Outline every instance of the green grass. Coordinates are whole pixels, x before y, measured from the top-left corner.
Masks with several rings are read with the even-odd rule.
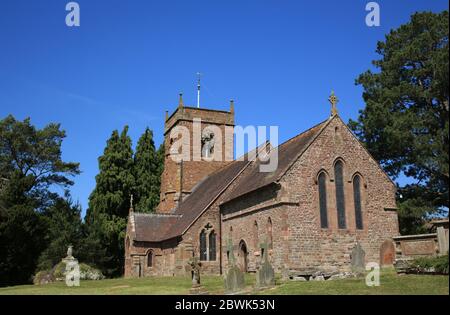
[[[313,281],[309,282],[286,282],[270,290],[262,292],[262,294],[293,295],[374,295],[449,295],[449,277],[436,275],[404,275],[398,276],[394,270],[388,269],[381,270],[380,286],[376,287],[368,287],[365,283],[365,278],[358,278],[341,280],[318,282]]]
[[[320,282],[303,282],[289,281],[282,284],[277,278],[277,287],[262,291],[257,291],[253,289],[255,281],[255,275],[246,275],[246,293],[251,294],[418,294],[449,294],[449,276],[409,275],[397,276],[393,270],[381,270],[380,287],[366,287],[364,278],[339,280]],[[68,287],[62,282],[39,286],[33,285],[26,285],[0,288],[0,295],[9,294],[35,294],[39,295],[50,294],[68,295],[72,294],[89,295],[138,294],[172,294],[177,295],[188,294],[192,283],[188,277],[151,277],[153,278],[129,279],[111,279],[96,281],[81,281],[80,287]],[[210,294],[224,294],[222,276],[204,276],[201,283]]]

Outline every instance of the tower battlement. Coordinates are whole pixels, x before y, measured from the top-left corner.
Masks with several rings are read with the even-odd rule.
[[[168,213],[173,212],[179,203],[191,193],[196,184],[212,173],[228,164],[234,153],[233,139],[234,121],[234,105],[232,100],[230,104],[230,111],[218,110],[186,106],[183,103],[181,94],[179,104],[176,109],[170,116],[166,113],[164,131],[164,143],[165,149],[164,170],[161,176],[161,188],[160,203],[158,207],[158,212],[163,213]],[[189,159],[180,161],[175,161],[171,155],[171,147],[175,140],[171,135],[171,131],[178,126],[183,127],[189,131],[189,139],[182,139],[189,142]],[[220,152],[221,159],[217,160],[204,158],[203,153],[215,152]],[[201,123],[199,133],[196,134],[203,139],[194,139],[196,124],[199,120]],[[199,160],[194,158],[195,152],[201,152],[201,159]]]

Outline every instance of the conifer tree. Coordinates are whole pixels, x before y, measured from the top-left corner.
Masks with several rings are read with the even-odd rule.
[[[86,223],[92,226],[88,230],[95,231],[106,251],[106,263],[101,267],[103,272],[110,276],[121,275],[123,267],[123,242],[125,233],[127,217],[130,205],[130,196],[133,192],[135,181],[133,174],[133,154],[131,144],[131,140],[127,133],[129,126],[125,126],[120,136],[117,130],[113,131],[111,137],[108,141],[103,155],[99,159],[99,173],[96,177],[96,186],[89,198],[89,206]]]
[[[136,208],[135,210],[141,212],[154,212],[159,202],[160,184],[160,166],[159,157],[155,149],[155,146],[153,138],[153,132],[147,127],[145,131],[139,139],[134,159],[134,172],[136,180],[135,192]]]
[[[390,176],[396,178],[404,174],[412,180],[409,184],[399,187],[399,214],[401,233],[406,234],[422,233],[426,231],[423,224],[425,217],[448,215],[449,199],[449,48],[448,40],[449,32],[449,23],[448,10],[440,13],[425,12],[413,14],[410,22],[391,31],[382,42],[378,42],[377,51],[381,58],[372,62],[377,69],[376,73],[369,70],[359,76],[356,83],[363,86],[363,96],[366,106],[360,113],[357,121],[350,120],[349,126]]]

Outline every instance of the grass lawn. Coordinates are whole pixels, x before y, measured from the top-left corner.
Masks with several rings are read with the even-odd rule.
[[[277,282],[277,286],[271,289],[260,291],[254,291],[255,275],[246,275],[247,293],[252,294],[294,294],[298,295],[305,294],[413,294],[417,295],[428,294],[449,294],[449,276],[404,275],[398,277],[393,270],[381,270],[380,287],[366,287],[364,278],[339,280],[319,282],[314,281],[306,282],[289,281],[285,283]],[[131,279],[110,279],[98,281],[81,281],[80,287],[68,287],[62,282],[39,286],[27,285],[0,288],[0,295],[11,294],[35,294],[39,295],[50,294],[62,294],[66,295],[75,294],[89,295],[102,294],[178,294],[188,294],[191,283],[190,279],[185,277],[155,277],[151,278]],[[224,294],[223,279],[219,276],[203,276],[202,284],[210,294]]]

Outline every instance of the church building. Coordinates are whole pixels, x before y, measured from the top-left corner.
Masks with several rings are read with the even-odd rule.
[[[235,121],[234,104],[226,111],[184,106],[181,96],[178,107],[170,116],[166,113],[164,134],[165,156],[164,169],[161,180],[161,194],[160,203],[155,214],[139,213],[139,209],[130,209],[125,240],[125,277],[189,275],[188,263],[195,255],[201,262],[202,274],[220,275],[226,272],[230,247],[240,267],[244,272],[255,272],[262,260],[261,243],[267,244],[269,260],[276,272],[295,274],[309,271],[347,271],[351,269],[352,250],[357,244],[365,251],[365,262],[379,262],[384,257],[383,248],[392,248],[392,237],[399,235],[395,196],[396,186],[338,115],[336,108],[337,99],[333,94],[330,98],[332,109],[331,116],[278,146],[278,166],[273,172],[260,172],[260,159],[250,159],[253,153],[249,152],[243,159],[214,161],[207,159],[174,161],[170,155],[170,148],[174,141],[170,136],[172,129],[180,125],[193,132],[195,119],[201,119],[203,133],[209,125],[220,131],[224,140],[219,142],[203,141],[215,137],[210,133],[203,137],[198,149],[194,143],[191,150],[200,149],[203,156],[215,150],[224,156],[233,156],[233,129]]]

